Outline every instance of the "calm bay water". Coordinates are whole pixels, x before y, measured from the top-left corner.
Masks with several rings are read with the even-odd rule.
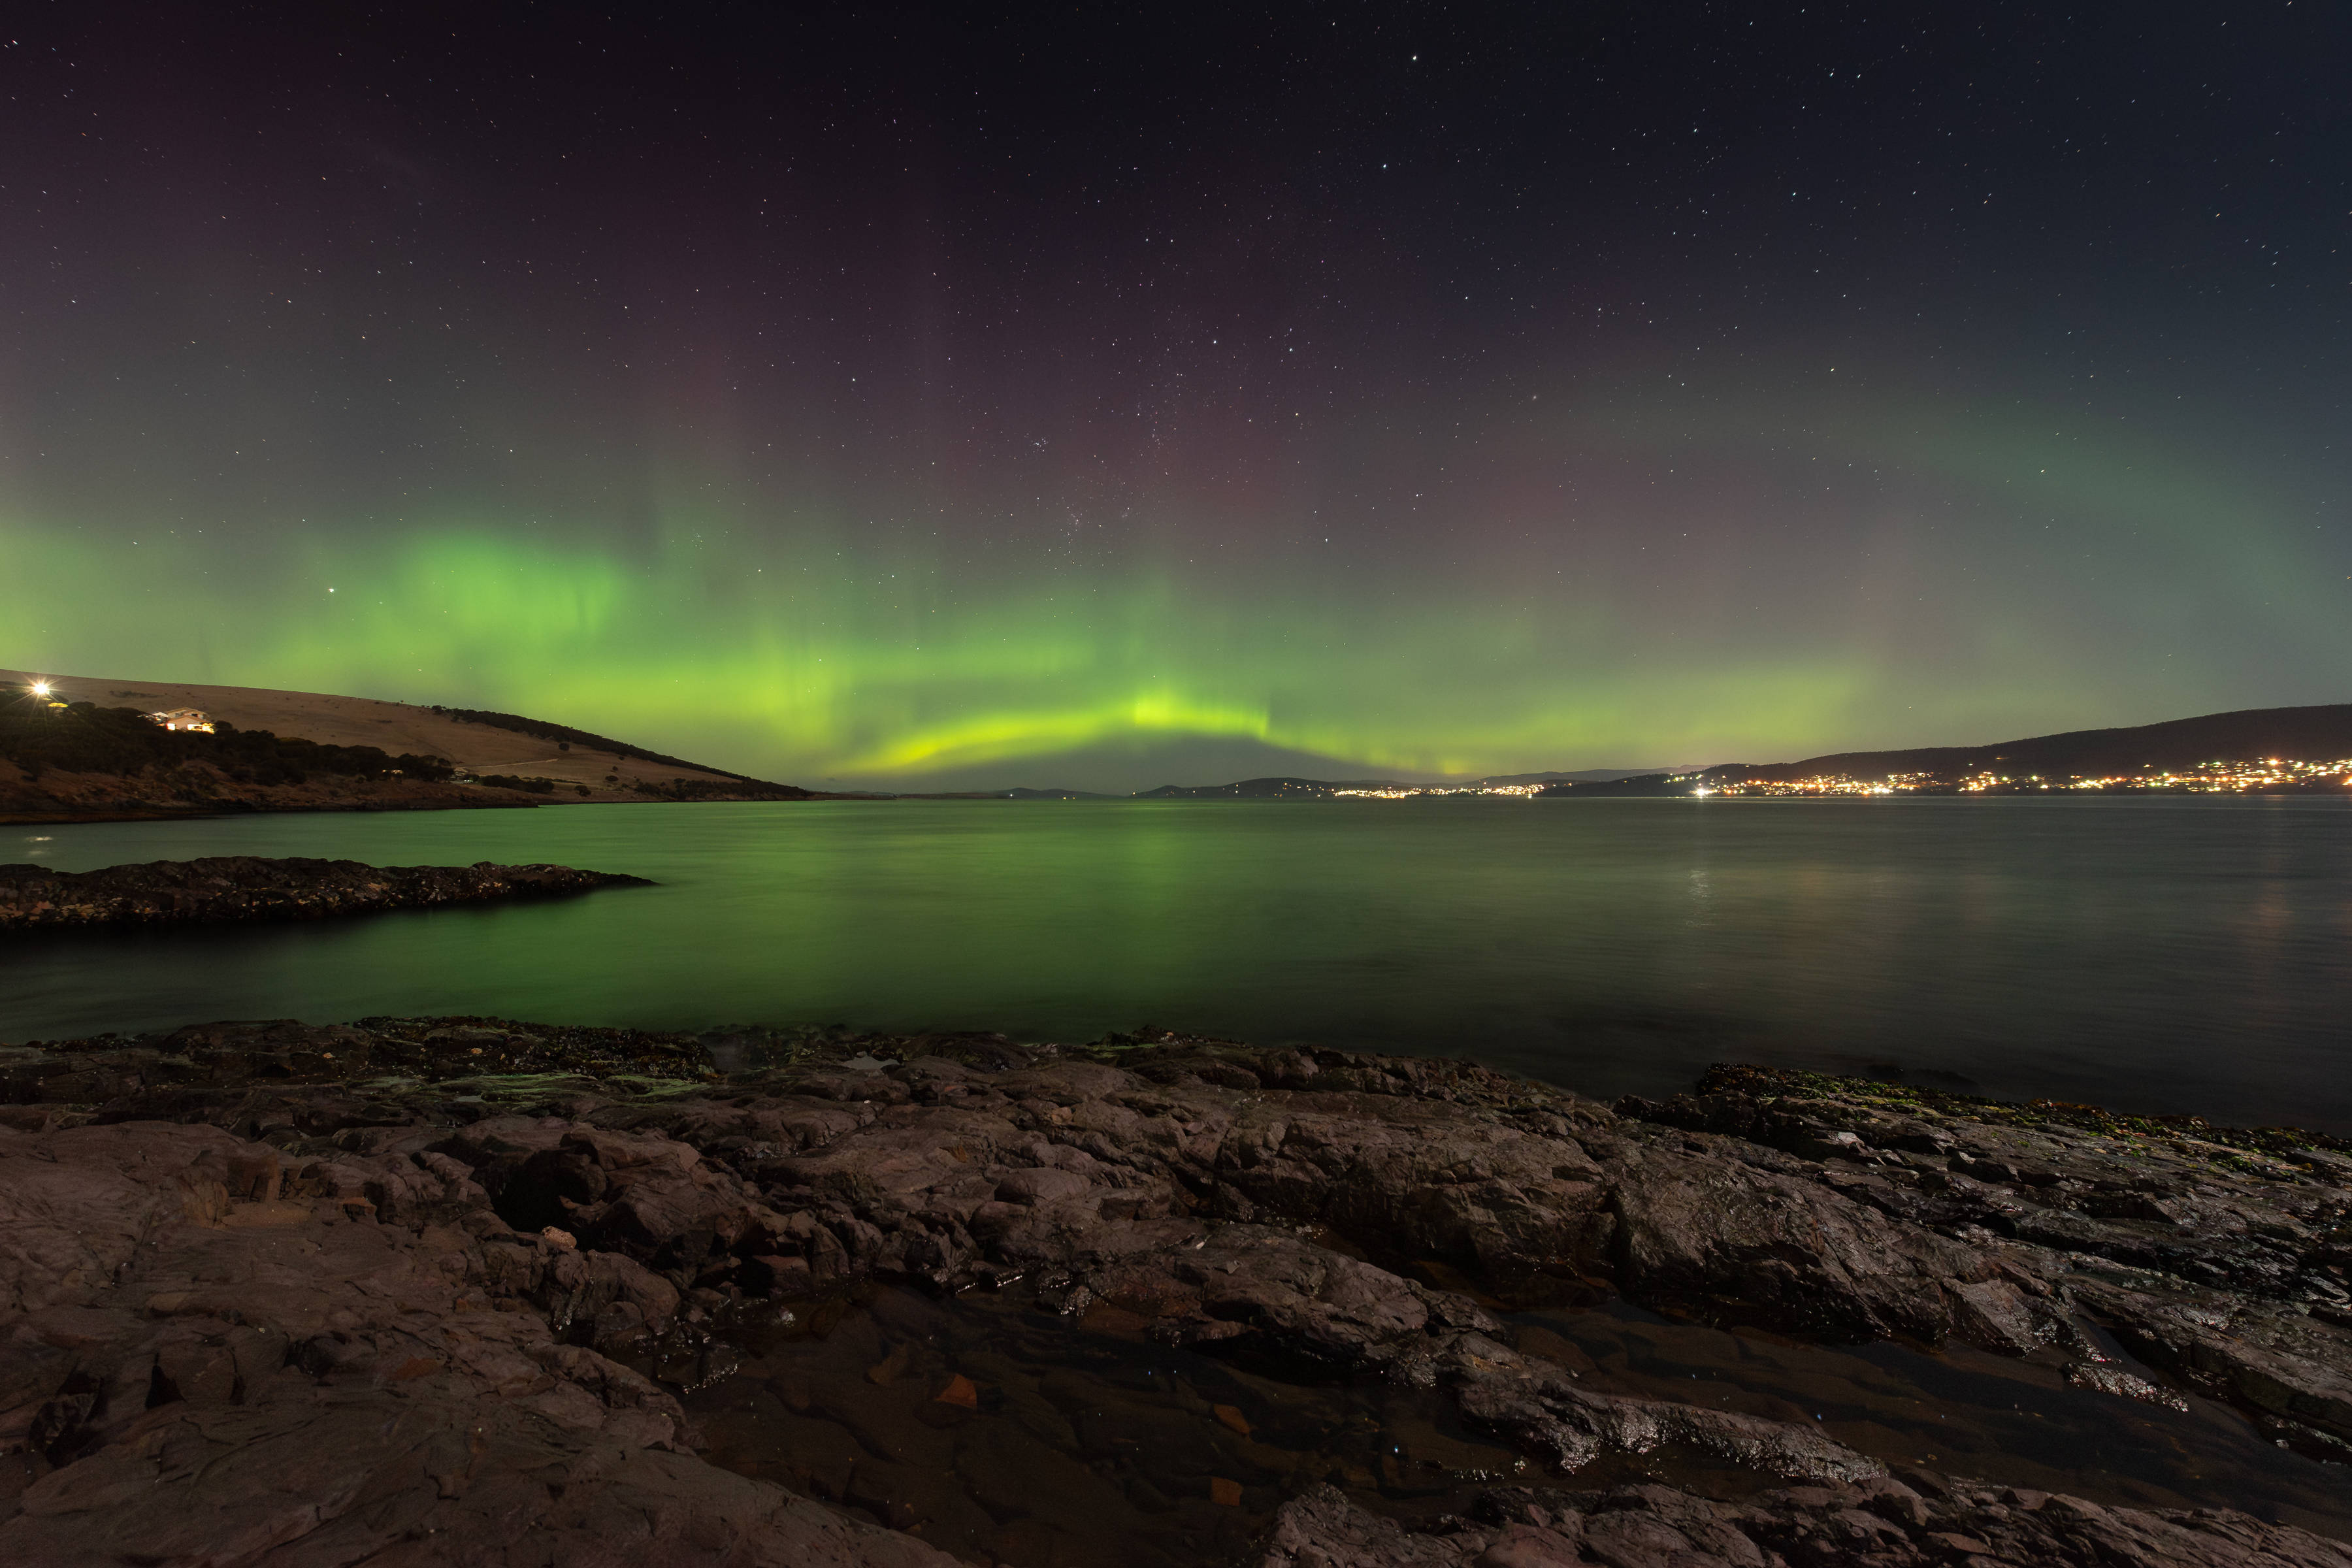
[[[9,939],[0,946],[0,1039],[54,1038],[219,1018],[451,1013],[680,1028],[751,1022],[1001,1029],[1021,1038],[1077,1040],[1148,1022],[1245,1039],[1475,1056],[1601,1095],[1671,1092],[1716,1059],[1885,1072],[1946,1086],[2352,1131],[2352,801],[2205,799],[1452,802],[1334,804],[915,802],[647,805],[0,828],[0,858],[74,868],[212,854],[317,855],[389,864],[551,861],[650,877],[662,885],[551,904],[401,913],[308,925]]]

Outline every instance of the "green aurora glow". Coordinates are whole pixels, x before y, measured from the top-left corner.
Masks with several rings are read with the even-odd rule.
[[[1049,26],[860,7],[571,10],[559,29],[419,11],[234,19],[188,36],[68,7],[8,50],[22,121],[0,144],[0,667],[320,690],[518,711],[796,784],[1126,789],[1276,773],[1438,775],[1795,758],[1836,750],[1959,742],[2352,696],[2352,448],[2344,441],[2343,9],[2300,5],[2235,16],[2223,41],[2127,7],[2042,17],[2028,34],[1881,8],[1677,21],[1653,7],[1423,8],[1344,28],[1318,12],[1103,9]]]
[[[1623,472],[1603,498],[1499,501],[1466,532],[1522,536],[1436,569],[1411,557],[1338,572],[1313,560],[1180,564],[1148,548],[1044,572],[1012,572],[901,540],[857,547],[837,520],[679,505],[633,542],[457,508],[387,531],[297,531],[289,548],[259,559],[181,531],[120,539],[67,519],[18,517],[8,527],[13,569],[0,584],[7,658],[60,671],[327,689],[501,708],[580,724],[777,777],[869,783],[1063,781],[1024,765],[1107,748],[1168,763],[1165,746],[1206,737],[1254,742],[1368,770],[1454,775],[1612,763],[1767,759],[1851,745],[1957,740],[2230,704],[2232,668],[2210,663],[2204,627],[2261,624],[2264,637],[2241,652],[2330,676],[2342,595],[2296,547],[2279,500],[2110,436],[2095,443],[2043,426],[1822,409],[1811,422],[1716,406],[1717,438],[1695,442],[1667,410],[1633,421],[1584,411],[1495,427],[1496,464],[1510,471],[1602,467]],[[1786,574],[1745,505],[1790,516],[1796,486],[1821,491],[1801,574]],[[1863,500],[1844,477],[1857,463],[1874,476]]]

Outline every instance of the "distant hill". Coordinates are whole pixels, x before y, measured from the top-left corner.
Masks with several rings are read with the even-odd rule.
[[[1004,789],[929,792],[876,792],[871,798],[933,800],[973,800],[992,799],[1070,801],[1125,799],[1129,797],[1068,789],[1044,789],[1015,787]]]
[[[2352,703],[2236,710],[2142,726],[2078,731],[1973,746],[1833,753],[1776,765],[1721,764],[1708,772],[1763,779],[1797,778],[1833,774],[1872,779],[1909,773],[1965,773],[1981,771],[2099,776],[2196,765],[2208,761],[2275,757],[2315,761],[2352,758]]]
[[[218,810],[384,809],[615,801],[810,798],[812,792],[703,766],[563,725],[511,715],[298,691],[99,678],[47,677],[66,724],[26,728],[37,707],[26,695],[32,675],[1,669],[0,815],[43,819]],[[218,733],[168,733],[137,720],[144,712],[180,708],[200,709],[221,727]]]
[[[1491,776],[1483,779],[1416,782],[1379,779],[1328,780],[1285,776],[1256,778],[1219,785],[1165,785],[1140,793],[1131,798],[1227,799],[1327,799],[1344,790],[1390,790],[1460,789],[1579,781],[1610,782],[1643,775],[1645,770],[1598,769],[1574,773],[1553,772]]]
[[[1381,780],[1329,781],[1286,777],[1268,777],[1216,785],[1163,785],[1134,795],[1139,799],[1326,799],[1340,789],[1418,788]]]
[[[1664,773],[1609,782],[1555,784],[1546,795],[1681,794],[1698,783],[1781,782],[1833,776],[1865,781],[1921,774],[1950,779],[1988,772],[2011,777],[2039,774],[2054,779],[2114,777],[2194,768],[2205,763],[2273,758],[2317,762],[2352,759],[2352,703],[2230,711],[2147,725],[2071,731],[1977,745],[1832,753],[1778,764],[1722,763],[1674,775],[1683,782],[1671,784]]]
[[[1474,785],[1497,786],[1560,782],[1612,782],[1627,778],[1680,771],[1671,767],[1646,767],[1584,770],[1573,772],[1548,772],[1491,776],[1470,782]]]

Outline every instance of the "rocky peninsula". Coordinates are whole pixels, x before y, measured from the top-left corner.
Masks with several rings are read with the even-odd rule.
[[[2003,1563],[2352,1565],[2352,1314],[2346,1292],[2352,1153],[2325,1136],[1988,1102],[1754,1068],[1718,1068],[1685,1097],[1607,1106],[1465,1062],[1252,1047],[1150,1032],[1080,1047],[1023,1047],[998,1037],[724,1030],[698,1037],[465,1019],[374,1019],[352,1025],[225,1024],[0,1051],[0,1559],[30,1563],[1258,1563],[1273,1568]]]
[[[233,856],[129,864],[71,874],[31,864],[0,864],[0,933],[64,928],[311,920],[400,909],[572,895],[608,887],[653,885],[643,878],[551,865],[438,867],[378,868],[350,860]]]

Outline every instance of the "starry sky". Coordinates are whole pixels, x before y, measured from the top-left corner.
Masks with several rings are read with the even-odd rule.
[[[1416,776],[1787,758],[2352,698],[2351,365],[2352,11],[2325,4],[2005,5],[1551,4],[1072,7],[30,6],[0,27],[0,666],[312,689],[516,710],[803,784],[1135,788],[1274,773]]]

